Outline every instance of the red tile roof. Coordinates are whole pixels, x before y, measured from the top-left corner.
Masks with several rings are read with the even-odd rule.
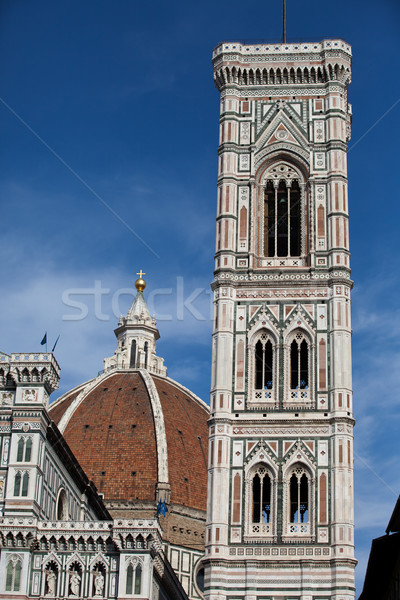
[[[89,478],[93,480],[99,492],[104,494],[106,502],[129,500],[154,501],[157,478],[157,443],[151,401],[146,385],[138,372],[120,372],[109,375],[88,393],[73,412],[64,431],[64,437]],[[164,416],[168,453],[169,480],[171,485],[171,502],[202,510],[206,508],[208,429],[207,425],[208,413],[207,407],[192,394],[168,378],[152,376],[159,396]],[[50,415],[58,424],[65,412],[82,388],[59,400],[50,411]]]

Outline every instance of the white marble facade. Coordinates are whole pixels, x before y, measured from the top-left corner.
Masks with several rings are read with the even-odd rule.
[[[353,473],[353,424],[351,362],[350,280],[346,153],[352,115],[347,93],[350,81],[351,49],[343,40],[327,40],[317,44],[259,44],[222,43],[213,51],[214,79],[221,96],[217,223],[214,290],[214,315],[209,463],[208,514],[205,562],[205,599],[210,600],[257,599],[354,600]]]

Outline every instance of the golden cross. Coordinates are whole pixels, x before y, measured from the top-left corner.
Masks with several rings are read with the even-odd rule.
[[[141,269],[140,272],[135,274],[139,275],[140,278],[143,278],[141,277],[147,273],[144,273]]]

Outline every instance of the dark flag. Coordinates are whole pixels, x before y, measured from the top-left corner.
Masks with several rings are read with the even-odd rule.
[[[165,501],[163,501],[160,499],[158,503],[156,512],[155,517],[156,519],[161,513],[164,517],[165,516],[167,511],[168,511],[168,507],[166,505]]]
[[[47,344],[47,332],[46,332],[40,344],[43,346],[43,345]]]
[[[54,352],[56,346],[60,336],[60,334],[59,334],[54,344],[51,352]]]

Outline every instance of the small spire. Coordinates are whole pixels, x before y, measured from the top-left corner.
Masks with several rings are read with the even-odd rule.
[[[141,271],[136,274],[140,276],[139,277],[135,282],[135,286],[138,292],[143,292],[146,286],[146,283],[143,277],[143,275],[147,274],[143,272],[141,268],[140,270]]]

